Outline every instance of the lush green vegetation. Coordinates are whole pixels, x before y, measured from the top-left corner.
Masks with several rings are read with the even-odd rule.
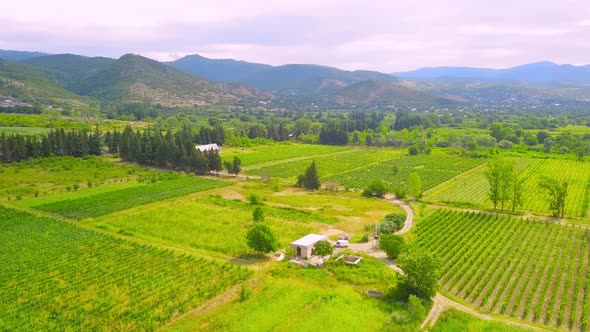
[[[396,302],[387,296],[383,298],[372,298],[363,294],[368,290],[380,291],[387,295],[397,284],[397,275],[376,259],[365,257],[356,268],[337,261],[332,261],[324,269],[304,269],[286,262],[275,265],[253,290],[251,296],[243,301],[234,301],[226,304],[211,312],[196,316],[190,315],[180,320],[170,327],[171,331],[197,330],[202,331],[250,331],[273,330],[287,331],[296,330],[337,330],[347,331],[351,330],[368,331],[380,330],[393,331],[415,331],[422,317],[415,317],[410,313],[406,304],[402,302]]]
[[[295,158],[300,159],[307,159],[318,156],[339,152],[352,150],[348,147],[344,147],[320,145],[310,145],[284,143],[280,144],[260,145],[248,148],[224,148],[221,154],[224,160],[231,161],[235,156],[239,157],[242,162],[242,166],[247,169],[251,166],[258,168],[261,164],[276,161],[281,161],[285,159]]]
[[[472,332],[525,332],[530,330],[528,329],[516,327],[505,323],[483,320],[453,309],[445,312],[439,317],[436,324],[428,331],[435,332],[453,332],[457,331]]]
[[[582,161],[547,159],[515,158],[516,171],[520,173],[520,177],[525,179],[523,194],[523,203],[521,209],[549,215],[550,211],[547,197],[539,190],[539,181],[541,176],[548,176],[552,178],[568,181],[568,192],[566,200],[565,215],[571,217],[581,217],[588,218],[588,202],[589,196],[587,190],[590,179],[588,172],[590,163]],[[487,197],[489,186],[484,175],[485,167],[481,167],[461,175],[425,193],[425,200],[464,205],[465,203],[470,206],[484,209],[494,207]]]
[[[201,178],[190,176],[185,176],[176,179],[135,187],[123,189],[107,193],[102,193],[75,199],[61,201],[35,206],[36,209],[59,214],[72,218],[81,219],[89,217],[94,217],[109,214],[118,211],[153,202],[186,195],[192,193],[222,187],[231,184],[226,182]]]
[[[33,198],[32,202],[43,202],[51,196],[62,194],[70,198],[99,191],[139,185],[141,181],[157,181],[164,177],[177,176],[173,174],[159,173],[141,168],[134,165],[117,163],[107,158],[92,156],[83,158],[65,157],[37,158],[17,163],[0,165],[0,196],[5,200],[17,200]]]
[[[558,328],[579,331],[590,331],[590,231],[582,228],[551,223],[517,219],[482,213],[465,213],[441,210],[417,224],[416,235],[417,243],[424,248],[439,255],[444,263],[440,284],[443,290],[450,293],[486,310]]]
[[[252,272],[237,266],[175,253],[149,246],[135,244],[83,229],[67,223],[46,218],[40,218],[0,206],[0,240],[3,248],[0,252],[0,300],[3,304],[0,310],[0,330],[14,331],[31,330],[67,330],[136,331],[153,330],[164,324],[172,317],[202,303],[220,293],[232,285],[249,277]]]

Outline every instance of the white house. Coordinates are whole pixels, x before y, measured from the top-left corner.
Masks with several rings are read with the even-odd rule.
[[[303,258],[308,258],[313,255],[314,246],[318,242],[323,240],[327,240],[326,236],[315,234],[309,234],[291,243],[290,246],[292,248],[296,251],[296,256]]]
[[[211,151],[220,152],[221,152],[221,150],[217,144],[213,143],[214,144],[199,145],[194,147],[201,152]]]

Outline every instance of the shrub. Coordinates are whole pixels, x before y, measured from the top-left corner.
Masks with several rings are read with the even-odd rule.
[[[248,230],[246,237],[247,242],[248,246],[256,251],[264,253],[269,253],[274,251],[280,246],[277,239],[270,228],[263,224],[257,224]]]
[[[365,188],[363,191],[362,196],[367,197],[377,197],[381,198],[385,196],[385,195],[388,191],[387,185],[382,181],[380,180],[376,180]]]
[[[405,243],[402,237],[397,235],[391,234],[382,234],[379,240],[379,244],[382,250],[386,253],[389,258],[396,259],[405,248]]]
[[[254,222],[260,222],[264,221],[265,217],[263,209],[259,206],[255,208],[255,209],[253,212],[253,218]]]
[[[328,241],[322,240],[316,243],[314,247],[314,254],[320,256],[322,256],[331,255],[333,251],[333,247]]]
[[[392,234],[398,231],[403,228],[406,219],[405,215],[401,214],[392,213],[385,216],[382,222],[379,226],[380,233],[388,234]]]
[[[250,204],[255,205],[262,205],[263,203],[263,199],[261,196],[251,193],[248,197],[248,201],[249,199]]]

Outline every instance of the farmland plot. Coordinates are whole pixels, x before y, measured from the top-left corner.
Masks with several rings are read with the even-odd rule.
[[[75,199],[61,201],[40,205],[35,207],[36,209],[59,214],[69,217],[79,219],[104,215],[118,211],[149,203],[171,198],[178,197],[197,192],[226,186],[231,184],[228,182],[213,180],[191,176],[186,176],[177,179],[146,185],[118,190],[113,192],[103,193]]]
[[[566,216],[573,217],[588,217],[588,202],[590,198],[590,164],[586,162],[567,160],[547,160],[524,158],[515,158],[517,171],[526,179],[524,190],[524,201],[521,209],[544,214],[550,213],[548,203],[545,195],[538,187],[539,177],[543,175],[562,180],[567,180],[569,184],[566,202]],[[452,203],[463,203],[482,208],[491,208],[492,204],[487,197],[489,185],[484,175],[486,167],[482,166],[473,172],[469,172],[440,185],[425,193],[425,200]]]
[[[148,246],[135,244],[83,229],[67,223],[46,218],[40,218],[0,206],[0,262],[0,331],[53,331],[76,330],[99,331],[140,331],[153,330],[165,324],[170,318],[204,302],[252,275],[249,270],[233,265],[195,258]]]
[[[249,148],[223,148],[221,155],[225,161],[232,161],[235,156],[240,158],[242,166],[249,166],[257,164],[285,159],[301,157],[311,157],[316,156],[320,157],[327,154],[351,150],[351,147],[329,146],[325,145],[297,144],[274,144],[270,145],[262,145]]]
[[[590,311],[590,231],[582,228],[483,214],[453,212],[443,209],[419,223],[416,230],[418,245],[436,253],[441,257],[444,267],[440,283],[443,290],[486,310],[558,328],[575,331],[590,331],[589,319]]]

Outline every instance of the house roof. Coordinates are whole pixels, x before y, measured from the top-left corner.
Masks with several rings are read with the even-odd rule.
[[[202,152],[209,151],[211,150],[216,151],[220,150],[220,149],[217,144],[213,143],[214,144],[199,145],[194,147],[197,149],[201,151]]]
[[[291,245],[304,246],[309,246],[314,244],[322,240],[326,240],[327,238],[326,236],[315,234],[309,234],[291,243]]]

